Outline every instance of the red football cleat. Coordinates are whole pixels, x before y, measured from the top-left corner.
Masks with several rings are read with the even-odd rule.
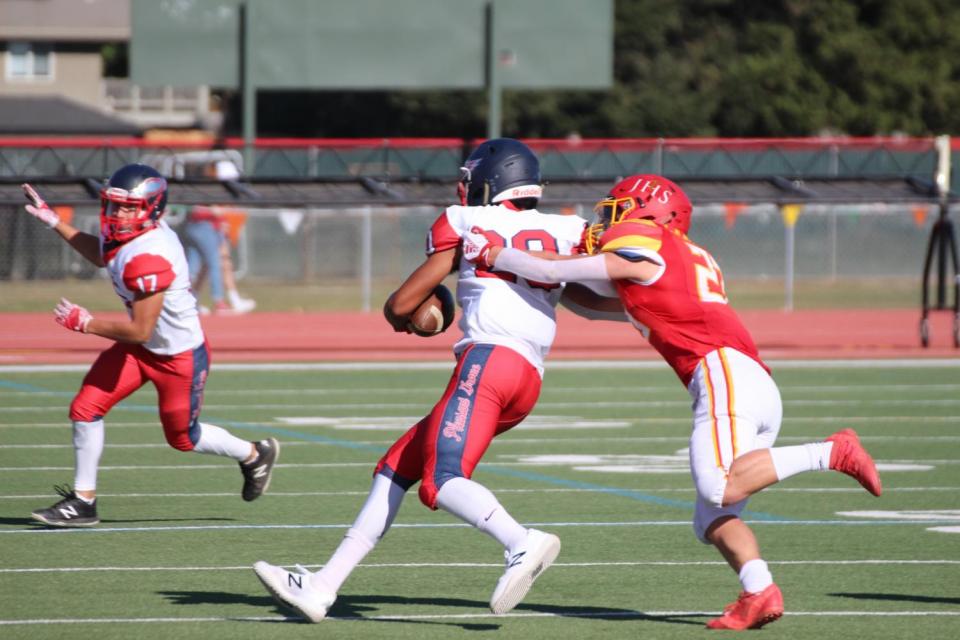
[[[852,429],[844,429],[826,438],[827,441],[834,442],[830,457],[829,468],[846,474],[854,478],[868,491],[875,496],[880,496],[882,492],[881,481],[873,459],[861,445],[857,433]]]
[[[759,593],[741,592],[737,600],[725,607],[723,615],[708,622],[706,626],[710,629],[742,630],[747,629],[757,629],[780,618],[784,611],[782,594],[776,584],[772,584]]]

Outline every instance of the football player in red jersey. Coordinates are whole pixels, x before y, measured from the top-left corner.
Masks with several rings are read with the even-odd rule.
[[[191,292],[186,259],[176,234],[163,219],[167,198],[167,182],[154,168],[140,164],[129,164],[114,172],[101,191],[100,236],[84,233],[62,220],[29,184],[22,185],[29,202],[26,211],[58,233],[75,251],[96,266],[106,268],[115,290],[127,308],[129,320],[97,319],[87,310],[63,298],[55,309],[55,320],[69,330],[97,335],[116,341],[95,360],[70,408],[75,452],[74,487],[55,487],[62,499],[49,508],[34,511],[31,518],[49,526],[69,527],[92,526],[98,523],[96,495],[97,470],[104,443],[104,418],[113,406],[150,381],[158,391],[160,419],[167,442],[177,450],[225,456],[238,461],[244,480],[241,496],[248,501],[258,498],[267,489],[280,446],[274,437],[258,442],[245,441],[216,426],[198,421],[209,367],[209,351],[198,317],[196,299]]]
[[[882,486],[873,461],[851,429],[840,430],[822,442],[774,448],[782,417],[781,396],[748,331],[728,304],[721,272],[712,255],[687,237],[693,207],[684,192],[670,180],[656,175],[635,175],[619,182],[596,207],[599,221],[587,232],[587,256],[568,260],[548,260],[517,250],[493,246],[478,228],[464,238],[464,257],[490,268],[542,282],[611,281],[628,319],[673,368],[693,398],[693,429],[690,442],[690,465],[697,493],[693,530],[702,542],[714,545],[737,574],[743,587],[739,598],[706,626],[713,629],[759,628],[783,615],[782,596],[761,556],[753,531],[739,518],[749,496],[776,482],[803,471],[834,469],[855,477],[870,493],[880,496]]]

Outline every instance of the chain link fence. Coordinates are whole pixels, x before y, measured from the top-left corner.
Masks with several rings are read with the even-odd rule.
[[[849,205],[807,204],[798,209],[794,225],[783,208],[774,204],[732,205],[710,204],[697,207],[691,232],[692,240],[712,251],[728,280],[749,279],[783,280],[788,308],[791,283],[803,278],[856,279],[913,278],[920,270],[937,207],[928,203],[908,204],[877,203]],[[234,253],[238,279],[287,283],[336,283],[359,291],[359,307],[370,309],[373,283],[380,281],[397,283],[423,260],[426,232],[440,211],[432,206],[248,209],[239,212]],[[46,280],[67,278],[90,279],[105,276],[78,256],[58,237],[18,208],[0,208],[0,281]],[[76,207],[71,223],[90,234],[98,231],[98,211],[92,207]],[[172,207],[166,219],[182,234],[186,207]],[[589,217],[590,211],[578,204],[560,208],[565,214]]]

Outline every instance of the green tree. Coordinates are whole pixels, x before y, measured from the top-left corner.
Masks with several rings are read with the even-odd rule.
[[[574,133],[585,137],[804,136],[831,133],[864,136],[870,135],[960,133],[960,2],[945,0],[615,0],[614,86],[606,91],[505,91],[503,134],[518,137],[561,137]],[[260,129],[264,134],[342,136],[427,136],[482,137],[486,129],[486,96],[482,91],[420,92],[302,92],[261,96]]]

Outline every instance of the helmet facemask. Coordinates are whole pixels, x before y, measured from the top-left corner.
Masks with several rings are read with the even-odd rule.
[[[468,160],[464,166],[460,167],[460,178],[458,182],[457,192],[461,205],[468,206],[468,200],[476,200],[477,193],[471,193],[473,175],[473,169],[479,164],[480,160]],[[479,201],[483,204],[488,204],[490,199],[489,192],[489,187],[483,182],[483,193]]]
[[[608,196],[596,204],[594,208],[595,222],[587,227],[584,236],[584,247],[588,254],[594,254],[600,248],[600,238],[609,227],[623,221],[628,213],[645,207],[645,203],[632,197],[617,198],[612,196]],[[634,218],[642,216],[630,216]]]
[[[606,228],[630,220],[649,220],[686,235],[689,229],[692,206],[688,198],[678,186],[668,179],[654,175],[639,175],[626,178],[615,185],[608,196],[596,204],[594,209],[599,221]]]
[[[106,241],[126,242],[148,231],[156,226],[157,221],[163,213],[166,202],[167,183],[163,177],[148,177],[130,190],[109,185],[101,191],[101,235]]]

